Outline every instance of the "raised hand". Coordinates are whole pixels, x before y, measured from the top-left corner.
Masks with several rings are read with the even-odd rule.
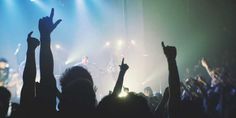
[[[122,89],[123,84],[124,76],[129,67],[128,65],[124,63],[124,59],[123,57],[122,62],[120,66],[120,70],[119,74],[118,79],[115,86],[112,94],[116,96],[118,96],[120,93]]]
[[[40,43],[39,40],[31,36],[33,33],[33,31],[29,33],[27,39],[27,43],[28,47],[26,55],[26,61],[24,70],[23,75],[23,85],[21,91],[21,96],[20,103],[23,109],[25,110],[23,114],[26,114],[25,111],[27,112],[31,110],[29,109],[33,109],[30,107],[34,105],[32,104],[34,100],[35,94],[35,87],[36,69],[35,54],[35,50]],[[21,117],[23,117],[22,115]]]
[[[61,19],[57,20],[54,24],[53,22],[54,10],[54,8],[52,8],[50,16],[48,16],[44,17],[39,20],[39,25],[38,27],[41,35],[50,35],[51,33],[57,26],[62,20]]]
[[[33,32],[32,30],[28,35],[27,39],[28,47],[29,49],[33,49],[33,50],[37,48],[40,44],[40,41],[37,39],[33,37],[30,36],[34,33]]]
[[[127,64],[124,64],[124,59],[123,57],[122,62],[120,66],[120,70],[123,71],[127,71],[129,67]]]
[[[202,66],[206,68],[208,68],[208,63],[206,59],[204,58],[202,58],[201,61]]]
[[[162,42],[162,46],[164,51],[165,56],[166,54],[167,59],[176,59],[177,52],[176,47],[170,46],[165,46],[164,42]]]

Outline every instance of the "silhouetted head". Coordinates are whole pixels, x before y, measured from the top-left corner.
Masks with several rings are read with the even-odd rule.
[[[153,92],[151,88],[152,87],[146,87],[145,89],[144,87],[144,92],[145,96],[152,97],[153,96]]]
[[[3,82],[8,79],[9,73],[9,66],[8,61],[4,58],[0,58],[0,83],[2,81]]]
[[[5,58],[0,58],[0,68],[4,67],[2,66],[6,67],[8,65],[5,65],[9,63],[8,62]]]
[[[87,55],[86,57],[85,55],[82,59],[82,64],[87,65],[89,63]]]
[[[0,87],[0,118],[5,118],[8,110],[9,104],[9,102],[11,95],[9,91],[10,90],[8,90],[4,87]]]
[[[99,117],[108,118],[150,118],[152,115],[145,98],[134,93],[130,92],[126,97],[119,97],[112,95],[112,94],[105,97],[102,100],[99,104],[98,109]]]
[[[69,85],[75,81],[80,80],[88,80],[93,86],[93,81],[92,77],[88,71],[84,68],[80,66],[76,66],[66,69],[61,78],[60,81],[62,88],[62,90],[64,86],[65,88],[68,84]]]
[[[65,114],[76,115],[74,114],[89,113],[91,110],[92,112],[95,108],[96,102],[96,98],[93,86],[93,82],[92,78],[90,74],[87,70],[82,67],[79,66],[75,66],[70,68],[65,71],[61,78],[61,82],[62,90],[61,99],[59,107],[61,112]]]

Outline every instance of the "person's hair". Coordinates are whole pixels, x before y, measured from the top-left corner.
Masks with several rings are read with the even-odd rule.
[[[62,88],[70,84],[75,81],[83,79],[84,80],[88,80],[93,86],[93,82],[92,77],[88,71],[84,68],[80,66],[76,66],[69,68],[65,70],[65,71],[62,75],[60,79],[60,83],[62,87]]]
[[[146,87],[145,89],[144,87],[144,92],[149,92],[147,93],[151,96],[153,96],[153,92],[151,88],[152,87]]]
[[[149,118],[153,115],[152,114],[148,106],[147,100],[143,97],[135,93],[131,92],[126,96],[127,97],[122,98],[112,95],[113,94],[104,97],[101,101],[98,106],[98,111],[99,117],[108,118],[121,118],[119,117],[126,118],[133,117],[133,118],[137,117],[142,118]]]
[[[5,58],[1,58],[0,56],[0,62],[8,63],[8,62]]]
[[[72,115],[70,116],[77,115],[86,115],[87,118],[89,116],[87,115],[92,115],[92,112],[95,111],[96,102],[96,95],[93,86],[93,82],[92,77],[88,71],[82,67],[78,66],[74,66],[66,70],[62,76],[60,82],[61,82],[62,90],[61,98],[59,106],[59,108],[63,115]]]

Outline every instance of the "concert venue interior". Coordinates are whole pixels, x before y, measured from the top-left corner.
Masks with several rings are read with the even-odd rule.
[[[206,78],[206,82],[211,82],[210,77],[201,63],[203,58],[207,59],[213,68],[224,67],[225,71],[229,72],[231,77],[235,79],[236,51],[236,2],[233,0],[0,0],[0,58],[6,59],[9,66],[9,73],[17,73],[17,78],[21,82],[25,64],[27,45],[27,34],[31,31],[33,31],[32,37],[40,38],[40,34],[38,28],[39,19],[50,14],[52,7],[55,11],[54,20],[59,19],[63,20],[52,33],[51,49],[53,54],[54,62],[54,74],[57,81],[57,86],[60,92],[60,78],[65,69],[80,63],[83,58],[87,56],[87,64],[86,68],[91,74],[97,90],[96,98],[99,101],[113,89],[117,80],[120,68],[122,57],[129,66],[124,81],[123,86],[136,93],[143,92],[145,87],[151,87],[154,93],[158,93],[163,94],[168,84],[169,73],[166,58],[163,52],[161,42],[164,41],[166,45],[174,45],[177,49],[177,62],[180,81],[185,82],[190,76],[193,77],[200,75]],[[36,64],[37,72],[36,81],[40,83],[39,56],[40,48],[36,48]],[[20,90],[17,91],[15,102],[19,102],[20,96]]]

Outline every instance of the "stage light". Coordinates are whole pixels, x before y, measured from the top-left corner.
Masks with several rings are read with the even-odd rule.
[[[4,2],[6,3],[7,7],[12,8],[10,9],[15,9],[16,6],[14,5],[16,5],[15,0],[5,0]]]
[[[48,7],[46,3],[45,3],[41,0],[31,0],[29,1],[33,3],[31,4],[34,4],[38,6],[39,8],[40,6],[40,10],[41,8],[44,12],[45,10],[45,13],[49,11],[48,10],[52,9]]]
[[[61,49],[61,45],[57,44],[55,46],[56,49]]]
[[[68,60],[63,64],[67,65],[71,62]]]
[[[76,0],[76,2],[78,9],[78,10],[82,11],[80,10],[84,11],[85,9],[85,1],[83,0]]]
[[[133,40],[130,41],[132,45],[135,45],[137,43]]]
[[[120,38],[117,43],[120,47],[123,43],[123,42]]]
[[[118,96],[118,97],[123,98],[127,96],[129,94],[126,92],[122,91]]]
[[[106,42],[105,45],[106,46],[110,46],[110,42]]]

